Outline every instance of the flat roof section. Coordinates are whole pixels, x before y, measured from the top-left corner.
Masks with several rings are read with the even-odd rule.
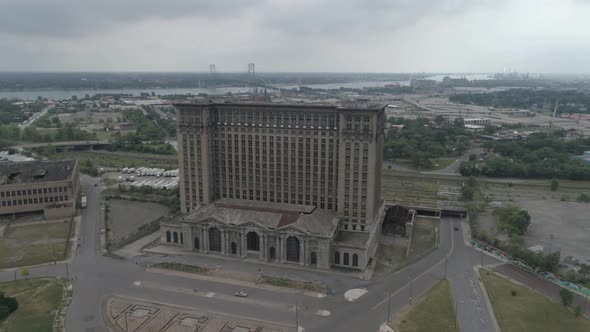
[[[35,183],[54,181],[62,181],[71,178],[75,166],[76,160],[66,160],[64,161],[39,161],[17,162],[19,163],[10,162],[0,163],[0,185]]]

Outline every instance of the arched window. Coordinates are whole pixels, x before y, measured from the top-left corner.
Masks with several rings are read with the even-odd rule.
[[[345,265],[349,265],[349,255],[348,253],[344,253],[343,258],[343,264]]]
[[[173,232],[173,241],[174,243],[178,243],[178,234],[177,232]]]
[[[208,232],[209,238],[209,250],[211,251],[215,251],[220,252],[221,250],[221,232],[216,228],[210,228]]]
[[[237,253],[237,246],[235,242],[232,242],[230,246],[231,254],[236,255]]]
[[[336,250],[334,257],[334,264],[340,264],[340,253],[337,251]]]
[[[287,238],[286,245],[286,260],[288,261],[295,262],[299,262],[300,260],[300,254],[299,256],[300,246],[299,239],[293,236],[289,236],[291,237]]]
[[[250,251],[259,251],[260,249],[260,240],[259,235],[255,232],[252,231],[247,233],[247,250]]]
[[[183,244],[183,234],[181,231],[180,236],[180,244]]]
[[[352,259],[352,266],[353,266],[357,267],[358,265],[358,256],[355,252],[355,254],[353,254]]]
[[[199,250],[200,248],[199,239],[200,238],[196,237],[194,239],[194,249]]]
[[[310,261],[311,265],[316,265],[317,263],[317,254],[314,252],[312,252],[310,256]]]
[[[171,241],[171,233],[170,231],[166,231],[166,242],[170,243]]]

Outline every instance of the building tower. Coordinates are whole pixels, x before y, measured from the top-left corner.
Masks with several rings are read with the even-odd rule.
[[[210,72],[210,74],[215,74],[216,72],[216,68],[215,64],[210,64],[209,68]]]
[[[251,76],[255,76],[255,64],[253,63],[249,63],[248,66],[248,75]]]

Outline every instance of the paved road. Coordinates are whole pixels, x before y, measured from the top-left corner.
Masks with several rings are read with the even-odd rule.
[[[54,105],[52,105],[44,108],[39,112],[34,115],[34,118],[32,117],[27,120],[31,120],[27,123],[25,123],[19,124],[19,128],[24,129],[31,125],[40,118],[44,116],[48,111],[54,107]]]
[[[176,256],[151,254],[127,260],[120,260],[100,255],[100,233],[102,214],[99,187],[93,187],[99,180],[83,176],[82,180],[88,199],[88,207],[82,210],[82,219],[80,233],[80,246],[68,266],[69,277],[73,277],[74,294],[66,321],[68,331],[98,332],[107,330],[102,320],[100,309],[101,300],[112,294],[189,307],[195,309],[275,322],[295,326],[295,305],[298,304],[299,321],[306,331],[377,331],[380,325],[387,320],[388,303],[386,293],[391,294],[391,316],[405,307],[410,301],[429,288],[444,275],[446,265],[446,276],[450,281],[454,297],[458,302],[458,322],[462,331],[493,331],[490,315],[482,299],[472,266],[480,263],[480,254],[464,244],[462,232],[453,230],[453,225],[460,225],[459,220],[441,219],[440,244],[438,249],[418,262],[394,273],[378,276],[371,281],[311,271],[291,270],[272,265],[262,265],[236,260],[225,260],[195,255]],[[302,278],[325,282],[330,290],[326,298],[313,298],[299,293],[271,291],[254,287],[239,287],[222,283],[146,272],[142,267],[159,261],[180,261],[197,264],[219,265],[249,271],[261,268],[267,273],[294,274]],[[66,276],[66,264],[30,268],[31,276]],[[366,288],[369,292],[355,302],[346,302],[342,294],[350,288]],[[232,296],[236,290],[244,290],[250,294],[246,300]],[[15,274],[10,271],[0,272],[0,280],[12,280]],[[491,263],[491,258],[486,258],[485,263]]]

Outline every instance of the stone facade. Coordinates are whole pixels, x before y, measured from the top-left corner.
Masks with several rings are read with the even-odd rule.
[[[219,249],[216,241],[214,252],[239,257],[255,256],[264,261],[289,262],[326,268],[335,265],[363,270],[370,261],[371,249],[380,229],[382,202],[380,194],[385,115],[383,108],[350,108],[322,105],[310,105],[205,103],[201,104],[177,104],[178,142],[181,210],[186,218],[162,223],[162,242],[202,252],[210,252],[208,231],[213,228],[219,230],[222,244]],[[280,210],[285,204],[312,207],[301,212],[302,218],[288,218],[292,224],[274,220],[274,216],[266,215],[266,222],[260,222],[254,214],[251,219],[235,218],[231,223],[220,220],[190,219],[190,215],[223,199],[264,203],[271,210]],[[356,251],[351,247],[347,264],[336,264],[333,243],[336,237],[343,239],[354,238]],[[252,232],[258,234],[260,242],[258,251],[248,250],[246,235]],[[336,220],[336,228],[329,230],[321,224],[331,225],[333,216]],[[326,220],[316,217],[326,211],[332,213]],[[174,231],[182,235],[182,240],[174,241]],[[359,236],[339,236],[338,233],[353,233]],[[299,255],[295,257],[294,248],[299,248]],[[252,231],[247,231],[246,227],[254,227]],[[291,212],[281,211],[286,216]]]

